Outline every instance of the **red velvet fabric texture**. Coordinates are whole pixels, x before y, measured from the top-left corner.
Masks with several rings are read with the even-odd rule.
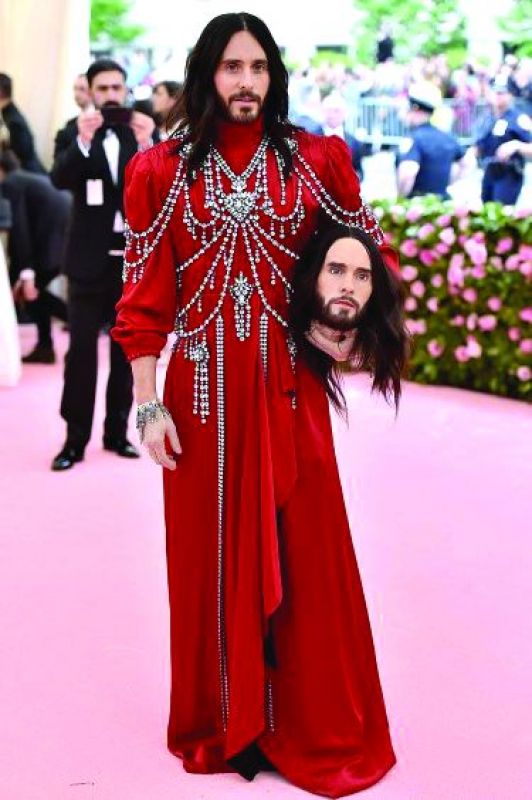
[[[251,336],[243,342],[236,339],[232,298],[224,300],[226,441],[224,517],[224,594],[229,690],[228,731],[222,726],[217,628],[217,439],[215,358],[210,358],[212,411],[205,425],[192,412],[193,365],[179,349],[171,356],[163,398],[177,426],[183,450],[175,472],[164,471],[164,483],[171,632],[172,683],[168,746],[190,772],[204,773],[232,771],[227,761],[255,741],[280,773],[301,788],[328,797],[341,797],[375,784],[395,764],[367,612],[338,477],[327,401],[323,387],[301,362],[292,372],[283,327],[270,318],[267,380],[264,375],[259,348],[260,299],[255,291],[251,298]],[[208,252],[184,272],[182,287],[177,291],[175,268],[198,248],[183,224],[182,198],[139,283],[126,282],[113,334],[129,358],[159,353],[173,327],[177,308],[189,301],[213,260]],[[171,140],[135,157],[127,169],[126,213],[133,230],[146,229],[160,210],[180,159]],[[357,180],[344,142],[300,133],[296,134],[301,151],[338,204],[354,211],[360,203]],[[262,136],[262,123],[243,126],[221,123],[216,144],[234,172],[246,168]],[[297,236],[287,234],[286,245],[299,252],[315,228],[319,208],[313,195],[304,189],[306,216]],[[271,286],[269,265],[262,258],[258,271],[271,305],[286,319],[286,296],[280,280]],[[211,300],[190,311],[189,325],[198,324],[214,307],[222,283],[219,275]],[[252,276],[242,241],[236,247],[233,275]],[[195,213],[201,218],[205,198],[202,177],[190,187]],[[264,661],[264,637],[271,627],[277,663],[273,668]],[[267,726],[266,681],[272,681],[274,731]],[[271,247],[277,263],[289,276],[291,260]],[[214,324],[206,330],[211,353],[215,352]],[[278,171],[271,153],[267,167],[275,177]],[[295,197],[294,181],[287,181],[287,198]],[[280,197],[278,179],[274,202]],[[291,406],[294,390],[298,406]]]

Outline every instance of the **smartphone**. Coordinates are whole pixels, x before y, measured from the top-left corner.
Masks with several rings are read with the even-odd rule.
[[[101,112],[106,126],[113,127],[119,125],[127,125],[130,123],[132,115],[132,109],[127,107],[111,106],[101,108]]]

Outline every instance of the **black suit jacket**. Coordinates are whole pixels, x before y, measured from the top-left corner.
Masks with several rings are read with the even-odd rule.
[[[109,251],[123,245],[123,238],[112,231],[116,211],[120,210],[123,215],[123,191],[125,166],[138,149],[134,134],[128,126],[120,126],[115,129],[120,141],[118,172],[118,184],[113,183],[103,145],[104,129],[99,129],[95,134],[88,157],[84,156],[77,143],[77,126],[70,121],[56,138],[56,154],[51,174],[52,181],[57,188],[70,190],[73,195],[72,215],[66,250],[64,271],[72,280],[85,284],[95,284],[102,281],[106,271]],[[91,179],[100,179],[103,183],[103,205],[87,205],[87,182]]]
[[[39,287],[45,286],[61,268],[64,251],[65,238],[71,206],[71,198],[69,193],[60,191],[53,186],[48,176],[34,174],[22,169],[17,169],[7,175],[2,184],[3,195],[10,201],[12,212],[12,227],[9,235],[8,248],[10,259],[10,275],[12,282],[16,281],[22,269],[31,268],[36,272],[36,282]]]
[[[44,174],[46,172],[35,151],[33,136],[26,120],[12,101],[11,103],[5,106],[1,113],[5,124],[9,131],[10,139],[10,147],[18,158],[21,164],[22,168],[31,172]]]

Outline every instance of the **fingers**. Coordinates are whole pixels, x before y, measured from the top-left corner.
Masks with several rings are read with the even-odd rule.
[[[169,441],[173,451],[177,454],[181,454],[182,450],[176,428],[172,420],[167,421],[166,431]]]
[[[158,465],[171,470],[176,470],[176,465],[175,460],[168,455],[165,450],[163,445],[153,445],[148,447],[148,451],[153,461]]]

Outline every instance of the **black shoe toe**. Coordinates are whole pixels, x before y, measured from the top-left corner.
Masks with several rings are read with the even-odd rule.
[[[64,471],[69,469],[74,466],[74,464],[83,460],[84,456],[83,450],[70,446],[65,446],[53,459],[51,467],[52,471]]]
[[[121,440],[112,440],[104,439],[104,449],[113,452],[122,457],[129,458],[139,458],[140,454],[136,447],[130,443],[127,439]]]

